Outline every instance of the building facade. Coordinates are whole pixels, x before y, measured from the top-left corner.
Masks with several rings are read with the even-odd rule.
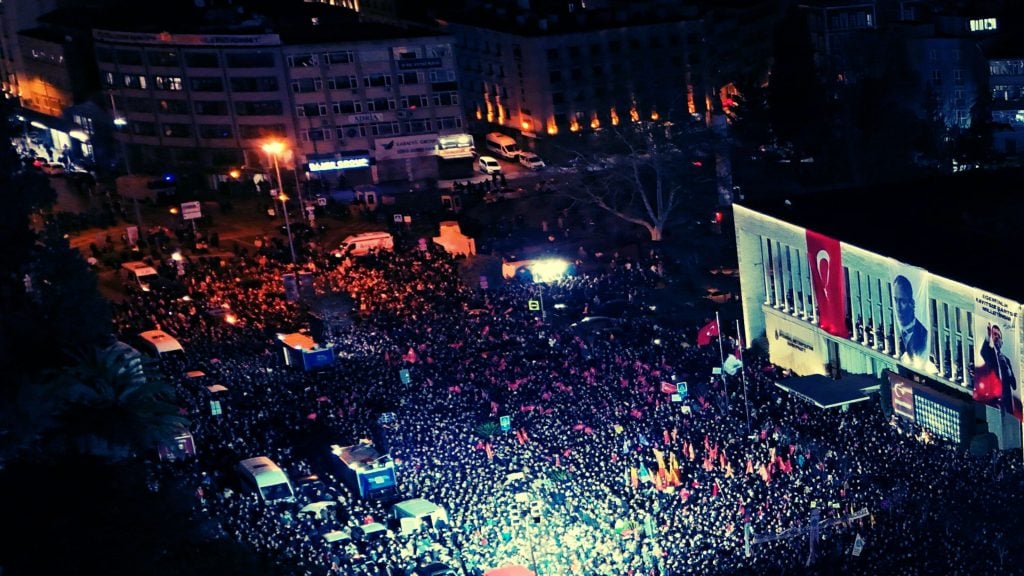
[[[852,210],[820,219],[799,208],[811,201],[802,198],[776,207],[734,205],[745,333],[747,341],[764,340],[772,362],[799,375],[864,374],[888,383],[895,412],[953,440],[967,441],[978,433],[995,433],[1001,448],[1021,447],[1021,392],[1016,380],[1024,347],[1021,297],[953,278],[944,270],[930,269],[901,250],[888,253],[879,246],[899,246],[903,236],[889,236],[867,221],[835,225],[836,217],[857,220],[864,210]],[[833,207],[845,201],[858,202],[854,196],[830,199]],[[962,423],[950,411],[970,414]],[[927,229],[904,229],[905,233],[928,233]],[[937,403],[950,409],[944,412],[933,406]],[[956,259],[959,253],[948,253],[947,258]]]
[[[267,166],[270,161],[261,146],[271,141],[284,142],[283,165],[316,178],[333,179],[343,174],[350,184],[436,178],[439,172],[436,150],[439,137],[461,134],[464,122],[458,97],[456,73],[450,38],[411,30],[399,30],[375,24],[381,35],[348,35],[352,40],[318,41],[320,34],[290,31],[295,40],[278,33],[245,33],[238,31],[197,34],[98,29],[93,32],[101,84],[113,116],[124,126],[117,134],[135,171],[170,165],[217,173],[242,166]]]
[[[673,12],[660,19],[643,18],[624,12],[613,12],[604,20],[593,14],[552,15],[528,10],[516,12],[511,10],[502,17],[468,14],[463,20],[456,15],[442,22],[442,29],[454,35],[466,115],[478,133],[500,131],[517,137],[524,149],[535,149],[535,140],[589,132],[631,121],[681,118],[685,115],[704,115],[714,92],[709,75],[703,20],[693,12],[683,16]]]

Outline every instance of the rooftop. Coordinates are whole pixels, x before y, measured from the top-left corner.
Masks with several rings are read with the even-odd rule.
[[[174,34],[277,34],[284,44],[305,44],[432,36],[438,35],[437,31],[422,26],[386,24],[374,21],[362,21],[356,12],[337,6],[293,0],[270,1],[262,0],[243,0],[232,2],[221,0],[165,0],[157,10],[145,3],[122,0],[113,0],[102,6],[82,6],[57,10],[46,15],[42,21],[51,25],[73,27],[86,27],[107,30],[156,34],[163,32]]]
[[[1014,269],[1024,242],[1024,229],[1020,217],[1024,212],[1024,170],[976,171],[868,188],[818,192],[744,201],[739,205],[826,235],[845,243],[925,269],[934,274],[1019,301],[1024,301],[1024,286]]]

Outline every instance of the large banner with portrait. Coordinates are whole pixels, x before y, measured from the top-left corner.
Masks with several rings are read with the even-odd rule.
[[[930,340],[929,285],[929,275],[925,270],[892,260],[890,264],[890,276],[892,301],[895,323],[895,340],[896,350],[900,363],[918,370],[934,371],[934,363],[930,358],[931,344]]]
[[[846,324],[846,304],[845,281],[842,263],[841,250],[839,241],[810,230],[806,230],[806,244],[812,285],[818,309],[819,326],[830,334],[844,338],[849,338],[849,330]]]
[[[1015,377],[1018,349],[1016,337],[1019,309],[1013,302],[984,292],[977,292],[975,299],[974,322],[974,383],[973,396],[975,400],[999,408],[1005,412],[1013,414],[1019,421],[1022,417],[1021,393]]]

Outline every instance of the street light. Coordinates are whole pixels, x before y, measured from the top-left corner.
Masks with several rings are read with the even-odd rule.
[[[291,231],[287,205],[286,203],[288,198],[284,193],[279,190],[278,197],[282,204],[282,209],[284,213],[287,234],[288,238],[292,264],[296,264],[296,255],[293,240],[293,236]],[[276,158],[275,160],[275,166],[276,164]]]
[[[276,176],[278,196],[282,203],[290,249],[292,263],[296,264],[296,257],[287,206],[287,197],[283,191],[281,176],[279,166],[278,157],[285,149],[283,141],[271,141],[263,144],[262,149],[267,153],[272,156]]]
[[[283,183],[281,179],[278,163],[278,157],[284,153],[286,146],[284,142],[277,140],[272,140],[262,145],[262,150],[273,157],[274,161],[277,180],[277,185],[279,190],[283,190]],[[301,188],[298,176],[297,168],[295,168],[296,184],[296,189],[298,196],[300,208],[300,212],[304,212],[304,202],[302,197]]]

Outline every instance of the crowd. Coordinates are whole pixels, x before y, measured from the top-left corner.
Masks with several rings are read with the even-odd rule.
[[[402,575],[428,561],[443,561],[471,575],[509,564],[533,565],[541,575],[906,574],[1022,573],[1019,508],[1024,481],[1019,453],[978,457],[940,440],[921,441],[919,431],[893,426],[876,399],[825,412],[774,387],[779,371],[754,349],[743,351],[743,377],[712,374],[721,361],[719,346],[696,346],[697,325],[680,330],[659,325],[656,317],[637,315],[611,331],[586,332],[542,317],[525,303],[540,296],[550,309],[557,302],[625,300],[638,310],[660,280],[647,262],[619,263],[603,272],[538,285],[514,282],[484,290],[462,284],[455,260],[440,251],[397,248],[340,265],[326,260],[309,263],[319,294],[348,292],[354,304],[353,321],[330,332],[337,359],[331,367],[310,373],[284,365],[276,332],[291,332],[308,321],[300,304],[285,301],[280,266],[260,253],[189,260],[183,278],[187,299],[140,292],[117,307],[116,318],[122,337],[158,326],[184,343],[186,358],[161,362],[188,412],[197,449],[193,459],[164,464],[166,474],[196,485],[198,504],[227,534],[282,565],[310,574]],[[269,455],[296,479],[319,472],[316,453],[327,443],[352,444],[371,435],[382,412],[394,412],[398,424],[387,434],[402,497],[422,497],[444,506],[451,520],[427,528],[428,541],[395,532],[369,543],[326,542],[320,536],[324,529],[386,519],[387,503],[361,500],[341,483],[328,478],[338,503],[327,518],[310,518],[262,504],[239,490],[231,469],[241,458]],[[221,383],[230,391],[221,414],[211,414],[206,384]],[[207,310],[226,308],[238,317],[234,325]],[[665,391],[686,382],[687,396],[675,399]],[[495,424],[501,415],[511,416],[511,430],[502,433]],[[722,326],[723,349],[731,352],[736,342]],[[749,430],[743,398],[749,401]],[[814,509],[821,526],[811,526]]]

